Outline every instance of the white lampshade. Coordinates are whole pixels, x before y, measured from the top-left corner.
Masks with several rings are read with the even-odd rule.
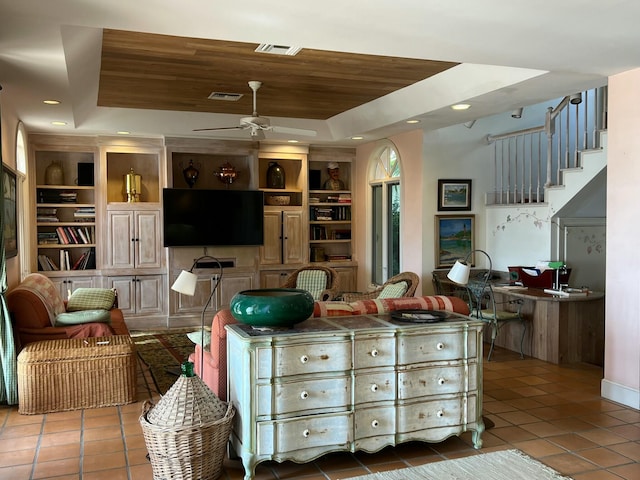
[[[188,271],[182,270],[175,282],[171,287],[171,289],[179,293],[190,296],[194,296],[196,288],[197,279],[198,279],[197,275]]]
[[[470,272],[470,264],[463,261],[458,260],[451,269],[448,273],[447,276],[450,280],[458,284],[467,286]]]

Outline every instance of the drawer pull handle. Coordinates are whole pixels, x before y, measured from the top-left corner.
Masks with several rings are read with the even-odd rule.
[[[377,349],[373,349],[370,353],[371,356],[373,357],[377,357],[379,353]]]
[[[442,418],[444,416],[444,412],[441,410],[440,410],[436,413],[437,417]]]
[[[379,426],[379,422],[378,420],[374,420],[371,422],[371,426],[374,428],[377,428]]]
[[[310,435],[310,430],[306,429],[302,432],[303,437],[308,438]]]
[[[309,357],[306,355],[302,355],[300,358],[301,363],[305,364],[306,363],[309,361]]]
[[[440,385],[444,385],[445,383],[445,379],[443,378],[439,378],[438,380],[438,384]]]
[[[379,388],[377,384],[372,384],[371,387],[371,391],[373,392],[377,392]]]
[[[300,395],[300,398],[303,399],[303,400],[308,398],[309,396],[308,392],[306,391],[302,391]]]
[[[436,345],[437,350],[443,350],[445,346],[445,345],[441,342]]]

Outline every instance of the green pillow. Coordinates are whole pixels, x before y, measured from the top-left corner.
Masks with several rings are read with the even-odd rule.
[[[109,310],[113,307],[115,300],[115,292],[113,289],[97,288],[77,288],[68,299],[67,306],[67,312],[72,312],[86,310]]]
[[[60,314],[56,316],[54,326],[58,327],[61,326],[66,326],[98,322],[101,323],[110,323],[111,315],[108,310],[100,309],[94,310],[85,310]]]
[[[390,298],[399,298],[403,296],[407,290],[408,286],[405,281],[401,281],[394,284],[390,284],[385,286],[377,298],[381,299]]]

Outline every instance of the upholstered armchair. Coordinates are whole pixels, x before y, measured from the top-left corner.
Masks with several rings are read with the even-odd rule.
[[[327,301],[334,300],[339,294],[339,290],[340,286],[338,274],[333,268],[313,265],[307,265],[293,272],[281,286],[283,288],[295,288],[308,291],[313,297],[315,301]]]

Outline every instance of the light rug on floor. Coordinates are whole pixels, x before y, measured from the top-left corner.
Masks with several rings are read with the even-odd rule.
[[[514,449],[475,455],[458,459],[430,463],[422,466],[390,471],[380,472],[363,476],[349,477],[349,480],[571,480],[570,477],[563,476],[549,467],[531,458],[519,450]]]

